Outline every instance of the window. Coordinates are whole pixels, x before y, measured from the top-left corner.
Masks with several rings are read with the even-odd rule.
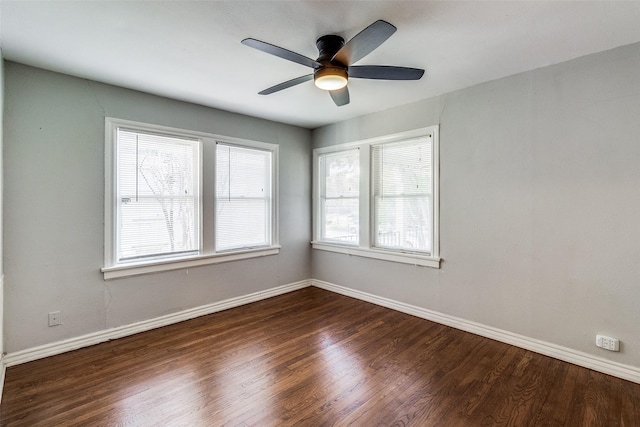
[[[314,150],[314,248],[405,263],[434,267],[439,267],[438,226],[438,127],[434,126],[394,135]]]
[[[199,171],[199,141],[140,132],[118,127],[116,141],[117,165],[116,178],[116,262],[120,263],[148,258],[169,257],[189,253],[197,253],[200,248],[199,218],[200,204]]]
[[[394,143],[376,145],[372,149],[372,155],[374,239],[374,247],[421,252],[431,255],[432,203],[431,138],[424,137],[418,139]]]
[[[276,199],[277,145],[108,118],[106,122],[105,183],[105,264],[102,270],[106,279],[274,254],[278,253]]]
[[[319,166],[322,179],[320,183],[320,240],[341,242],[349,244],[358,244],[359,238],[359,181],[360,177],[359,150],[354,149],[324,154],[319,155]]]
[[[267,246],[271,245],[270,220],[272,210],[271,185],[271,151],[262,150],[218,143],[216,154],[216,251],[224,251]]]

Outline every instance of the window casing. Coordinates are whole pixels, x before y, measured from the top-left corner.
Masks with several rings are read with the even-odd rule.
[[[106,279],[142,274],[274,254],[279,252],[277,228],[277,169],[278,145],[116,119],[106,118],[105,123],[105,264],[102,270]]]
[[[438,215],[438,126],[433,126],[403,133],[322,148],[314,150],[314,233],[313,248],[405,263],[439,268]],[[338,217],[341,228],[339,236],[326,234],[325,228],[332,224],[326,213],[327,186],[335,180],[336,169],[344,173],[358,169],[359,178],[352,177],[351,182],[359,182],[358,190],[344,186],[341,193],[336,193],[339,201],[352,201],[346,195],[356,196],[358,211],[342,209]],[[358,167],[347,167],[344,161],[333,168],[326,166],[336,163],[335,159],[342,159],[357,157]],[[357,239],[350,235],[349,231],[357,234]]]

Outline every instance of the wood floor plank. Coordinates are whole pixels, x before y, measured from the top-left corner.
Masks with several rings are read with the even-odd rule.
[[[598,373],[495,341],[316,288],[307,288],[291,293],[113,341],[8,368],[0,412],[0,426],[235,426],[480,426],[640,426],[640,385]]]

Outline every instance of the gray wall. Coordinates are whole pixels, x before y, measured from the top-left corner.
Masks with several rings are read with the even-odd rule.
[[[37,69],[6,61],[5,66],[5,227],[6,351],[12,352],[158,316],[310,278],[310,176],[310,131],[299,128],[185,103]],[[104,120],[106,116],[274,143],[280,145],[279,206],[281,251],[279,255],[181,270],[152,274],[105,282],[102,277],[104,233]],[[47,312],[61,310],[63,326],[47,327]]]
[[[314,148],[432,125],[440,123],[441,255],[444,260],[440,269],[417,267],[315,250],[312,255],[312,274],[314,278],[444,313],[635,366],[640,366],[640,157],[640,43],[488,83],[405,106],[316,129],[313,134]],[[594,347],[596,332],[620,338],[621,353],[613,353]]]

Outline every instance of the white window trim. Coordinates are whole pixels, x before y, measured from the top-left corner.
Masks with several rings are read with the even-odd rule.
[[[274,245],[267,248],[261,248],[214,254],[193,256],[176,259],[169,259],[149,261],[144,263],[123,265],[101,268],[105,280],[132,276],[179,269],[185,269],[204,265],[215,264],[226,262],[279,254],[280,245]]]
[[[313,241],[311,246],[315,249],[345,254],[388,261],[435,268],[439,268],[440,264],[440,258],[436,258],[422,255],[416,253],[376,249],[378,248],[368,248],[345,245],[333,244],[325,242],[319,242]]]
[[[441,259],[439,249],[439,126],[436,125],[384,136],[372,138],[319,148],[313,151],[313,226],[313,235],[312,248],[327,251],[388,261],[435,268],[439,268]],[[373,246],[373,232],[370,228],[371,212],[370,208],[373,192],[372,177],[370,171],[370,157],[371,147],[377,144],[403,140],[422,136],[432,134],[433,204],[433,245],[431,255],[405,251],[377,248]],[[314,240],[320,235],[319,194],[319,174],[317,169],[319,156],[326,153],[346,150],[359,147],[361,159],[360,168],[361,179],[360,216],[360,233],[358,245]],[[367,198],[361,195],[367,193]]]
[[[278,172],[279,146],[274,144],[164,126],[106,117],[105,122],[105,218],[104,251],[104,266],[101,270],[105,280],[186,268],[278,254],[280,249],[278,226]],[[115,162],[115,140],[116,132],[118,127],[123,127],[138,131],[165,134],[200,139],[201,143],[199,184],[201,191],[199,237],[200,243],[199,253],[176,257],[172,257],[117,264],[115,254],[116,235],[115,224],[115,192],[116,185]],[[215,148],[217,142],[272,151],[272,204],[271,231],[272,237],[270,246],[243,249],[216,253],[214,249],[215,177]],[[203,185],[203,174],[207,174],[206,179],[210,180],[208,194]],[[202,165],[207,154],[211,163],[206,172]],[[206,218],[207,211],[211,211]],[[205,225],[206,220],[211,223]]]

